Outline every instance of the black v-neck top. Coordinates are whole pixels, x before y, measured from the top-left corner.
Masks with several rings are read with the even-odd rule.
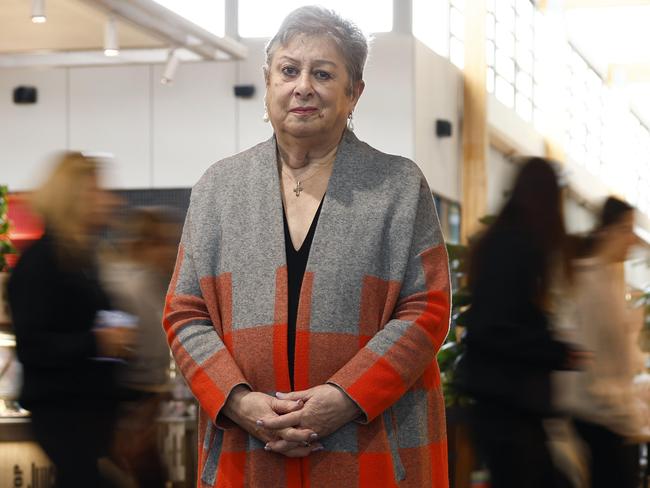
[[[288,287],[288,325],[287,344],[289,373],[292,390],[294,387],[294,369],[296,324],[300,293],[302,283],[315,231],[321,210],[324,198],[323,198],[314,216],[307,234],[300,248],[296,250],[293,245],[290,234],[285,211],[283,211],[286,259],[287,265]]]

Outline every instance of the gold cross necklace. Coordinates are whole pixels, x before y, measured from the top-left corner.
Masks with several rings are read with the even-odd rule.
[[[330,166],[334,162],[336,155],[334,152],[334,156],[328,162],[318,166],[315,170],[313,170],[309,176],[305,177],[294,178],[292,175],[284,170],[285,163],[283,158],[281,154],[279,154],[280,164],[280,169],[281,173],[288,176],[292,180],[295,185],[292,191],[295,193],[296,197],[299,197],[301,192],[304,190],[302,183],[310,179],[317,174],[324,168]]]

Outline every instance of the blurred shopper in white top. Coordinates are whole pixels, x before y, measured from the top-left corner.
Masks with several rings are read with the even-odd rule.
[[[125,391],[127,399],[121,406],[121,418],[116,438],[115,456],[124,470],[142,487],[152,488],[165,487],[166,471],[157,447],[157,427],[155,422],[160,413],[161,402],[167,397],[172,387],[169,377],[170,355],[165,336],[161,326],[166,289],[172,273],[180,234],[180,218],[171,209],[157,208],[133,208],[120,229],[121,233],[115,256],[105,256],[102,272],[103,282],[113,301],[123,310],[135,316],[138,322],[137,339],[132,356],[121,378],[121,384]]]
[[[640,435],[643,425],[642,409],[633,391],[633,377],[643,368],[643,357],[637,344],[640,324],[635,324],[626,304],[622,264],[637,239],[633,232],[635,213],[631,206],[610,196],[602,209],[600,226],[584,243],[574,264],[572,317],[566,317],[575,324],[575,340],[587,350],[593,352],[593,358],[583,371],[564,373],[563,404],[573,416],[577,432],[587,445],[592,487],[623,488],[638,486],[638,447],[628,441]]]

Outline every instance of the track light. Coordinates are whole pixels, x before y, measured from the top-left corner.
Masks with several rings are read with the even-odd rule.
[[[113,16],[109,16],[106,23],[105,27],[104,46],[104,52],[105,56],[119,56],[119,48],[117,30],[115,19]]]
[[[47,19],[45,13],[45,0],[32,0],[32,10],[31,19],[33,23],[45,23]]]
[[[169,84],[173,83],[173,79],[176,71],[180,62],[180,60],[177,54],[176,49],[172,49],[169,54],[161,80],[161,84]]]

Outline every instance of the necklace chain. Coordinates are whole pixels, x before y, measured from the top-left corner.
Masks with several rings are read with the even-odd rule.
[[[335,156],[331,158],[331,160],[325,164],[321,165],[313,171],[306,177],[301,177],[295,178],[288,172],[283,169],[285,165],[284,160],[280,154],[280,170],[282,174],[286,175],[294,182],[295,186],[292,191],[295,193],[296,197],[299,197],[301,192],[305,189],[301,184],[310,179],[317,174],[324,168],[329,166],[335,161]]]

